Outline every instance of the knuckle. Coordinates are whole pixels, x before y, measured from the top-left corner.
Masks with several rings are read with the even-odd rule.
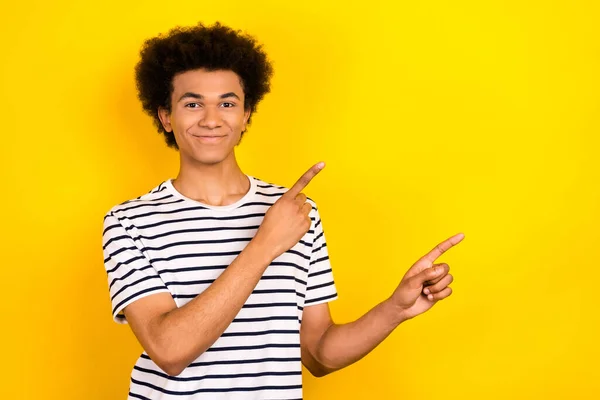
[[[410,289],[417,289],[421,287],[422,284],[419,279],[415,279],[418,277],[413,277],[415,278],[410,278],[407,283]]]

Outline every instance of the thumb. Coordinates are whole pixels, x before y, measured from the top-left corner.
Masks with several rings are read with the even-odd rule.
[[[419,288],[424,285],[425,282],[429,281],[438,277],[443,273],[444,269],[443,265],[434,265],[433,267],[427,268],[416,275],[410,278],[410,286],[413,288]]]

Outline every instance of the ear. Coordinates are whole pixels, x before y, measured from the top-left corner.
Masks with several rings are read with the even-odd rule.
[[[159,106],[158,111],[158,116],[164,128],[167,132],[172,132],[170,113],[168,110],[161,106]]]
[[[246,131],[247,127],[247,123],[251,114],[251,110],[249,109],[244,112],[243,125],[243,127],[242,132]]]

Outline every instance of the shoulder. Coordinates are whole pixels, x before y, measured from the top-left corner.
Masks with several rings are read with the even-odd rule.
[[[259,196],[274,198],[276,199],[280,197],[291,188],[285,186],[263,180],[255,177],[251,177],[251,179],[254,179],[256,186],[256,195]],[[317,204],[311,197],[307,196],[307,200],[312,206],[315,211],[317,210]]]
[[[164,181],[147,192],[135,198],[124,201],[113,206],[105,213],[104,217],[105,221],[108,217],[112,217],[118,219],[131,217],[143,212],[149,208],[175,201],[179,201],[167,189],[166,181]]]

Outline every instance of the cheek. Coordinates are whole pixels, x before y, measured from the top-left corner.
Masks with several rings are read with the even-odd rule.
[[[183,135],[187,131],[192,127],[198,124],[198,114],[181,112],[176,115],[174,115],[174,119],[172,121],[172,125],[176,132]]]
[[[227,116],[226,120],[228,124],[231,128],[237,132],[243,130],[244,126],[244,115],[242,114],[235,114],[237,115],[233,115]]]

